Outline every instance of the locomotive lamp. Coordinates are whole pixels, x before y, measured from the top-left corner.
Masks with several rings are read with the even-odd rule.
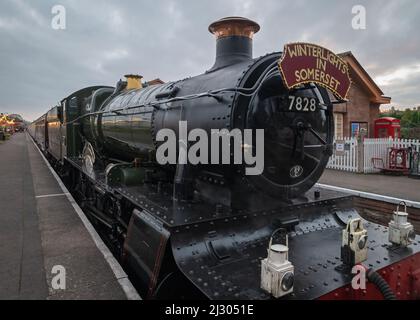
[[[341,257],[344,264],[348,265],[353,266],[366,260],[367,258],[367,231],[364,227],[362,222],[360,218],[356,218],[358,219],[353,219],[348,222],[346,228],[342,231],[342,236]]]
[[[272,244],[274,234],[283,229],[277,229],[272,235],[269,244],[268,253],[268,257],[261,262],[261,288],[269,293],[276,298],[279,298],[292,292],[293,292],[294,278],[294,267],[290,261],[288,261],[288,239],[286,233],[286,241],[285,245],[281,244]]]
[[[415,236],[414,228],[412,224],[407,221],[408,215],[406,211],[406,203],[402,201],[398,204],[397,209],[393,214],[393,219],[389,224],[389,241],[395,245],[404,246],[404,247],[410,244],[414,240]],[[404,211],[400,211],[399,207],[402,203],[405,207]]]

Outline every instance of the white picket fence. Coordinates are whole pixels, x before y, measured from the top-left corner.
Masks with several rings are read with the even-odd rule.
[[[334,151],[332,156],[330,158],[327,168],[345,171],[353,172],[357,172],[358,168],[358,158],[357,153],[358,143],[357,139],[353,138],[344,138],[339,141],[344,142],[344,146],[345,150],[340,154]],[[334,142],[334,150],[336,150],[336,142]]]
[[[344,138],[339,140],[340,143],[344,142],[345,149],[344,152],[336,152],[336,143],[334,143],[334,152],[329,161],[327,168],[352,172],[375,173],[381,171],[375,168],[371,158],[383,159],[382,160],[384,167],[388,167],[388,148],[395,147],[407,148],[414,145],[419,151],[420,145],[420,140],[408,139],[390,139],[392,138],[378,139],[369,138],[362,141],[364,142],[358,142],[356,138]],[[359,164],[360,160],[364,163]],[[361,150],[358,148],[364,148]]]
[[[413,145],[419,148],[420,144],[420,140],[408,139],[396,139],[386,138],[382,139],[365,139],[363,143],[364,147],[364,160],[363,173],[376,173],[380,171],[380,169],[375,169],[371,158],[377,158],[382,159],[382,161],[385,168],[389,165],[388,160],[388,152],[389,148],[394,147],[403,148],[407,148]],[[409,161],[407,158],[407,163]]]

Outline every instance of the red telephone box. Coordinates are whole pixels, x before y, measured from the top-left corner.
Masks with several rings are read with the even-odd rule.
[[[400,120],[395,118],[389,117],[383,117],[385,118],[380,118],[375,120],[374,125],[374,137],[377,138],[401,138],[401,133]]]

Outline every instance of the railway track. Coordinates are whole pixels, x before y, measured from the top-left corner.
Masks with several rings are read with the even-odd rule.
[[[392,214],[396,209],[396,205],[393,203],[359,197],[355,197],[354,202],[355,206],[363,217],[373,222],[383,225],[387,225],[392,219]],[[408,219],[413,225],[416,232],[418,235],[420,232],[420,208],[411,207],[407,207]]]

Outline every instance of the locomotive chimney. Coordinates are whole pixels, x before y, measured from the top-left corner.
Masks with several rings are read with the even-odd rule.
[[[214,66],[208,71],[213,71],[226,66],[252,59],[252,36],[260,30],[260,26],[255,22],[246,18],[240,17],[226,17],[212,23],[209,27],[209,31],[216,36],[216,60]]]

